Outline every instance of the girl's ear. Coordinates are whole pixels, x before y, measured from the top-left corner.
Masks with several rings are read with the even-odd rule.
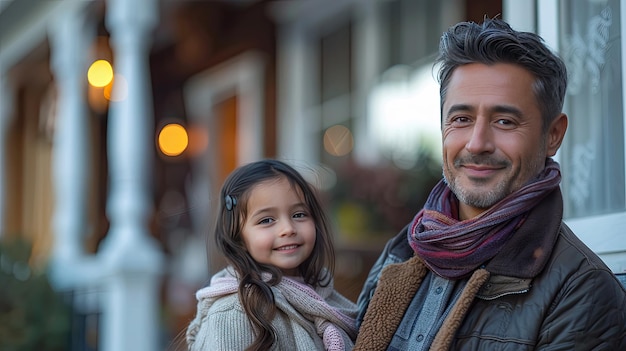
[[[554,119],[551,123],[546,136],[546,153],[548,157],[554,156],[560,147],[565,135],[567,129],[568,123],[568,118],[566,114],[562,113]]]

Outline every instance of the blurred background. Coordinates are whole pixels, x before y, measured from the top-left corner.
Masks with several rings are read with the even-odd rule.
[[[265,157],[284,159],[299,169],[319,189],[334,226],[337,255],[336,288],[355,302],[367,273],[386,242],[412,219],[441,175],[438,86],[432,66],[441,33],[458,21],[500,16],[516,29],[537,32],[567,61],[570,83],[566,106],[571,126],[557,158],[562,168],[567,223],[618,275],[626,272],[626,205],[623,55],[621,41],[626,5],[621,0],[220,0],[0,0],[0,350],[183,350],[184,330],[195,312],[195,293],[225,263],[209,241],[213,208],[222,181],[236,166]]]

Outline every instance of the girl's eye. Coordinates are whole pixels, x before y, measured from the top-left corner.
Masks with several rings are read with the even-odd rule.
[[[259,221],[259,224],[268,224],[273,222],[274,220],[271,218],[264,218]]]
[[[307,214],[303,212],[298,212],[293,215],[294,218],[303,218],[307,216]]]

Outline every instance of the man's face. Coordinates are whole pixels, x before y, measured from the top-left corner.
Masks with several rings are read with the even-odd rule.
[[[473,63],[459,67],[452,73],[442,111],[443,171],[445,179],[460,201],[460,219],[467,219],[476,216],[522,186],[536,176],[544,167],[546,158],[555,154],[565,132],[567,120],[564,114],[557,118],[546,134],[542,130],[542,115],[533,91],[534,76],[519,65],[501,63],[492,65]],[[555,131],[554,123],[558,125]]]

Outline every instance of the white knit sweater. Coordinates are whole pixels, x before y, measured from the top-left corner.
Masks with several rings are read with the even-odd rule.
[[[332,283],[326,287],[314,289],[285,276],[280,283],[272,287],[278,311],[271,323],[276,331],[277,339],[271,350],[299,351],[324,350],[351,350],[357,332],[354,320],[357,310],[355,304],[334,290]],[[187,330],[187,344],[190,351],[230,351],[243,350],[254,341],[253,330],[236,292],[237,282],[232,268],[226,268],[213,276],[209,286],[199,290],[196,294],[198,300],[197,313]]]

